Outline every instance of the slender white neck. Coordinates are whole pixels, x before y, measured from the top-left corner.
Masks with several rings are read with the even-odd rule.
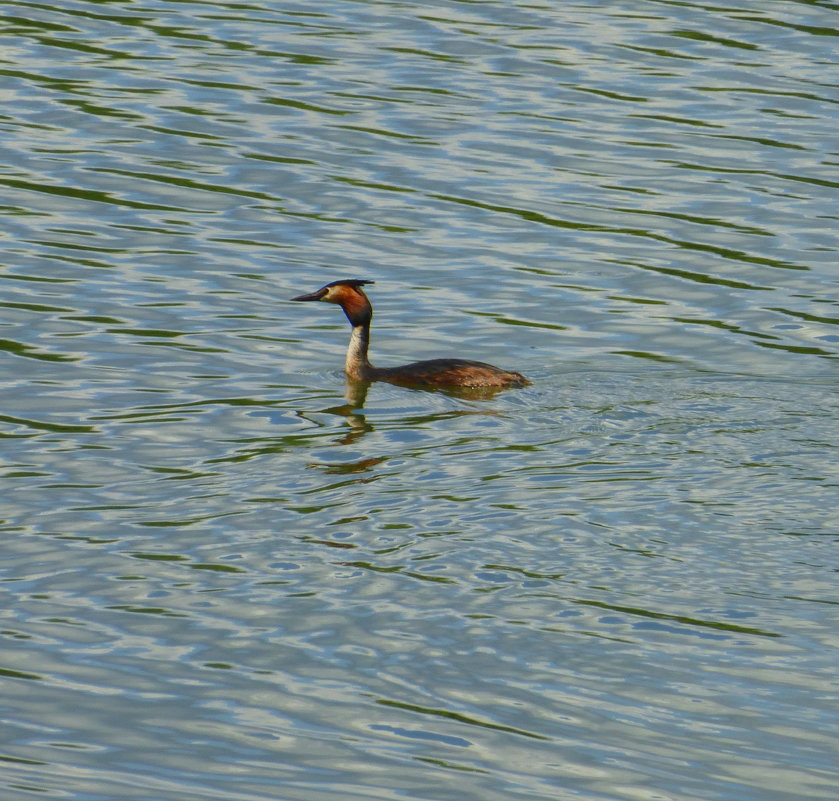
[[[358,380],[369,380],[374,369],[368,359],[369,333],[369,323],[353,325],[345,363],[345,371],[348,377]]]

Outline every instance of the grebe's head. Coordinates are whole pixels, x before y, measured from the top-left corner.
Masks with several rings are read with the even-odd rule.
[[[375,283],[371,280],[355,279],[345,279],[332,282],[311,293],[298,296],[291,299],[293,301],[320,301],[337,304],[341,306],[352,325],[359,325],[369,321],[372,315],[372,308],[367,297],[361,288],[363,285]]]

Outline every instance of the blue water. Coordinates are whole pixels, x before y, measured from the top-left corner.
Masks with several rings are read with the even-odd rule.
[[[0,665],[0,798],[81,801],[322,801],[326,799],[454,801],[836,801],[839,736],[836,554],[839,470],[839,353],[837,4],[832,2],[426,2],[210,3],[163,0],[46,3],[8,1],[2,23],[0,355],[3,583]],[[374,279],[372,360],[380,367],[450,354],[525,372],[533,384],[486,398],[379,385],[347,388],[341,368],[349,327],[337,308],[287,300],[343,277]]]

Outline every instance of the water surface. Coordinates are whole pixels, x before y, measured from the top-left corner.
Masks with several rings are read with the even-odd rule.
[[[49,3],[10,1],[4,13],[0,318],[3,572],[0,781],[3,799],[301,801],[344,799],[659,801],[806,801],[836,797],[838,384],[836,4],[832,2],[427,2],[211,3],[155,0]],[[450,354],[524,371],[533,385],[483,399],[379,385],[348,393],[341,371],[348,325],[336,308],[287,300],[345,276],[374,279],[373,361],[383,366]]]

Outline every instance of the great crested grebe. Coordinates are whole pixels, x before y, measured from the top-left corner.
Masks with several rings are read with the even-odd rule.
[[[370,302],[361,286],[374,283],[370,280],[346,279],[332,282],[312,293],[292,298],[293,301],[321,301],[340,305],[352,326],[352,331],[345,363],[345,372],[350,379],[362,381],[384,381],[397,384],[442,387],[520,387],[529,383],[524,376],[516,372],[506,371],[482,362],[460,359],[434,359],[415,362],[393,368],[375,368],[368,359],[369,336],[373,310]]]

